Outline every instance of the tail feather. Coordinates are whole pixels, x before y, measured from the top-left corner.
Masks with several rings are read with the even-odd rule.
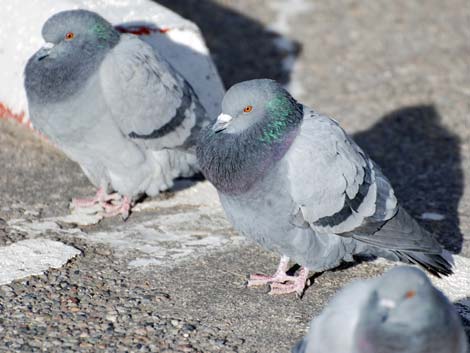
[[[453,274],[452,268],[452,264],[447,261],[441,254],[430,254],[419,252],[397,251],[395,249],[394,253],[400,258],[400,260],[408,263],[415,264],[420,266],[431,274],[439,278],[442,276],[448,276]]]
[[[359,232],[353,232],[353,238],[361,242],[383,249],[395,255],[402,262],[418,265],[430,273],[438,277],[442,276],[448,276],[452,274],[452,264],[447,261],[444,256],[444,251],[436,239],[427,231],[418,224],[404,209],[400,207],[394,217],[383,223],[377,231],[370,233],[365,231]]]

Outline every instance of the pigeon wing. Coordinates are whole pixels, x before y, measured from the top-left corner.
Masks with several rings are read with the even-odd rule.
[[[194,144],[194,135],[208,120],[204,110],[200,104],[191,86],[174,70],[170,64],[156,54],[150,46],[133,35],[122,35],[121,40],[115,48],[107,55],[100,68],[100,76],[103,93],[114,120],[127,138],[150,149],[174,148]]]
[[[417,224],[404,210],[399,208],[392,186],[380,169],[344,131],[336,122],[305,108],[304,118],[299,134],[286,155],[287,165],[287,174],[291,195],[296,205],[291,217],[296,224],[306,223],[318,234],[336,234],[342,236],[351,236],[358,240],[377,246],[400,250],[426,250],[439,252],[440,250],[434,239]]]

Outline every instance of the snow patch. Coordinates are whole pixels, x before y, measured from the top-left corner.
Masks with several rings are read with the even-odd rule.
[[[7,284],[15,280],[27,277],[33,275],[39,275],[44,273],[48,268],[60,268],[72,258],[80,254],[79,250],[73,247],[64,244],[60,242],[44,239],[27,239],[5,247],[0,247],[0,285]]]

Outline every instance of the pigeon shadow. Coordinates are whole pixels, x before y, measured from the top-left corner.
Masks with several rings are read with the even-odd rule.
[[[236,83],[241,81],[258,78],[269,78],[274,79],[284,85],[289,83],[290,73],[284,64],[286,58],[297,58],[301,51],[301,45],[297,42],[289,39],[280,34],[266,28],[263,24],[256,20],[210,0],[158,0],[157,2],[186,18],[194,22],[200,27],[223,81],[227,88]]]
[[[380,165],[385,175],[389,178],[402,205],[427,229],[437,236],[440,241],[448,250],[459,253],[462,248],[463,237],[459,228],[458,204],[463,192],[463,173],[461,165],[460,146],[459,137],[442,125],[440,116],[436,109],[433,105],[418,105],[399,109],[385,115],[376,125],[364,132],[359,133],[354,136],[355,141]],[[442,220],[423,219],[423,213],[432,213],[444,216]]]

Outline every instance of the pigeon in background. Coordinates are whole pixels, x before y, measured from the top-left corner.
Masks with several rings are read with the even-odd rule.
[[[65,152],[67,156],[78,163],[91,182],[99,189],[94,199],[73,200],[74,207],[94,207],[97,203],[104,208],[106,217],[120,214],[126,219],[135,200],[145,194],[152,196],[171,187],[175,178],[192,176],[198,169],[194,148],[199,130],[211,121],[190,84],[166,61],[147,44],[134,35],[120,33],[107,21],[96,13],[84,10],[62,11],[52,17],[43,25],[42,34],[47,44],[31,57],[25,68],[25,83],[31,119],[35,127]]]
[[[453,306],[443,294],[433,286],[425,274],[420,269],[404,266],[391,269],[379,278],[352,283],[340,291],[318,317],[313,319],[308,335],[291,351],[295,353],[467,353],[467,339],[460,319]]]
[[[310,271],[321,272],[336,267],[343,261],[353,261],[354,254],[366,254],[419,265],[436,276],[452,274],[451,265],[442,255],[443,250],[437,241],[416,222],[398,203],[391,185],[380,169],[347,135],[336,122],[295,101],[292,96],[275,81],[261,79],[239,83],[230,88],[222,101],[222,113],[212,127],[201,132],[197,155],[203,173],[217,188],[222,205],[229,219],[237,230],[269,249],[282,254],[278,269],[273,276],[258,274],[250,276],[249,286],[271,284],[271,294],[295,293],[302,296]],[[290,258],[301,266],[298,276],[286,275]]]

